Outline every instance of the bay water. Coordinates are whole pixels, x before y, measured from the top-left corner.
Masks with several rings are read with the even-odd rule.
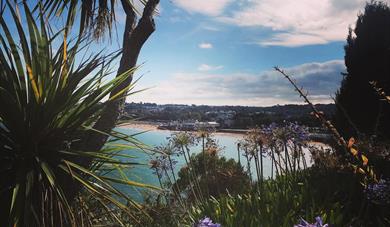
[[[160,187],[158,179],[150,167],[149,162],[153,157],[151,155],[139,150],[128,150],[126,153],[135,157],[135,158],[129,161],[139,163],[142,165],[136,165],[125,172],[129,179],[137,182]],[[158,130],[143,132],[143,129],[131,128],[117,128],[118,131],[128,135],[137,134],[134,138],[151,147],[166,144],[168,140],[167,138],[171,136],[172,131]],[[238,161],[237,144],[238,140],[244,136],[240,134],[234,135],[232,134],[216,133],[212,136],[222,148],[222,150],[218,155],[226,157],[228,159],[233,159]],[[138,187],[123,185],[116,185],[120,190],[128,195],[136,201],[144,201],[145,190]],[[271,161],[267,156],[264,160],[264,176],[267,177],[271,176]],[[183,156],[174,156],[174,160],[179,161],[175,167],[176,174],[185,165],[185,161]],[[191,147],[191,154],[196,154],[202,151],[201,144]],[[241,163],[246,171],[246,159],[242,152],[240,155]],[[251,167],[253,177],[256,177],[254,160],[252,159]]]

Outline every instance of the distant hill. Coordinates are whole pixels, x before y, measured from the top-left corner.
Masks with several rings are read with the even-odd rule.
[[[189,105],[171,104],[161,105],[153,103],[127,103],[125,107],[125,112],[131,117],[143,120],[164,122],[169,121],[196,121],[216,121],[225,127],[232,128],[249,128],[258,125],[266,125],[273,122],[282,123],[285,121],[291,121],[310,126],[320,126],[319,122],[310,115],[311,109],[309,105],[297,105],[293,104],[285,105],[277,105],[269,107],[232,106],[218,106],[196,105]],[[318,104],[315,105],[318,110],[323,112],[328,119],[332,118],[335,111],[335,104]]]

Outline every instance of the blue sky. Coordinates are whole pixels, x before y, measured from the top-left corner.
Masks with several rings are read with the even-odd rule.
[[[274,65],[284,69],[296,79],[297,83],[305,88],[315,103],[332,103],[331,97],[339,87],[342,77],[340,73],[345,72],[343,48],[349,27],[354,25],[359,12],[363,12],[365,4],[364,0],[238,0],[161,0],[159,14],[156,18],[156,30],[143,47],[138,63],[144,63],[137,76],[144,75],[137,85],[137,89],[151,88],[127,99],[128,102],[154,102],[162,104],[174,103],[187,104],[268,106],[272,105],[302,102],[289,83],[280,75],[273,70]],[[91,51],[105,48],[108,52],[120,48],[125,18],[119,0],[117,6],[117,34],[114,39],[92,44]]]
[[[217,105],[246,105],[265,106],[290,103],[302,103],[298,96],[284,78],[273,71],[273,66],[279,66],[287,70],[309,93],[315,103],[328,103],[332,101],[330,97],[338,88],[342,77],[340,73],[345,71],[343,60],[344,53],[343,49],[349,26],[353,26],[359,12],[363,12],[365,1],[355,0],[300,0],[292,1],[276,0],[240,1],[222,0],[195,1],[185,0],[173,0],[171,1],[161,1],[160,14],[156,19],[157,29],[142,50],[140,61],[145,63],[140,73],[147,72],[139,83],[138,88],[153,87],[149,90],[129,98],[128,101],[136,101],[164,103],[202,104]],[[122,23],[120,17],[117,23]]]

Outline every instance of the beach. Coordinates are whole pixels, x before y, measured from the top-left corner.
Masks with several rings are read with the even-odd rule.
[[[166,130],[158,129],[158,123],[145,121],[133,121],[131,122],[130,122],[118,125],[119,128],[131,129],[135,129],[145,131],[155,131],[172,132],[176,132],[178,131]],[[213,134],[221,136],[226,136],[233,137],[237,139],[241,139],[246,134],[244,133],[222,132],[214,132]]]
[[[130,122],[118,125],[118,127],[123,128],[130,128],[142,130],[147,131],[153,131],[160,130],[159,128],[158,130],[158,125],[157,123],[142,121],[133,121],[131,122]],[[163,130],[161,131],[166,131],[164,130]]]

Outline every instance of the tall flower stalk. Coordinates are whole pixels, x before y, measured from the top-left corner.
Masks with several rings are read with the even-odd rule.
[[[183,155],[188,169],[189,178],[191,182],[194,187],[191,187],[191,190],[196,201],[200,201],[204,200],[203,198],[203,194],[200,185],[199,180],[195,171],[191,160],[190,149],[189,147],[194,145],[196,144],[195,137],[191,133],[185,132],[179,132],[177,133],[173,133],[169,140],[172,144],[173,147],[178,153]]]
[[[249,153],[247,153],[249,159],[253,157],[254,159],[257,177],[257,182],[260,186],[261,188],[264,176],[263,159],[264,155],[266,154],[265,151],[266,150],[264,145],[267,144],[267,138],[260,128],[255,128],[250,130],[244,138],[244,143],[245,143],[247,148],[248,148]],[[249,166],[249,161],[248,159],[248,164]]]
[[[177,183],[177,179],[175,171],[175,166],[177,163],[177,161],[171,157],[176,154],[172,143],[168,143],[168,144],[155,147],[155,152],[160,154],[161,155],[156,158],[162,161],[159,162],[161,163],[160,168],[163,168],[163,172],[164,171],[174,195],[178,202],[184,207],[184,205],[180,192],[181,192],[180,187]],[[171,179],[168,172],[170,172],[172,176],[173,180],[173,182]]]
[[[296,81],[292,79],[290,75],[289,75],[279,68],[275,66],[275,70],[284,76],[291,84],[303,99],[309,106],[313,112],[313,114],[323,125],[325,127],[330,131],[334,139],[339,144],[340,148],[344,150],[346,154],[352,155],[355,160],[359,165],[355,165],[350,163],[348,164],[354,169],[355,173],[362,173],[362,184],[366,187],[368,182],[379,182],[372,166],[368,165],[368,160],[366,155],[362,151],[358,151],[354,144],[355,141],[354,138],[349,138],[348,142],[342,137],[338,131],[330,121],[326,119],[322,112],[318,111],[316,107],[313,104],[308,98],[308,93],[302,90],[304,89],[298,87]]]

